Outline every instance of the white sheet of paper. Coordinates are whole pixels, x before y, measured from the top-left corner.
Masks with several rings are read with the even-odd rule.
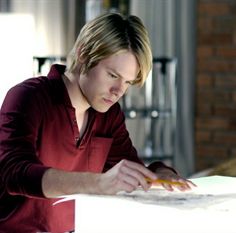
[[[179,191],[169,192],[163,189],[154,187],[147,192],[139,189],[131,193],[126,193],[122,192],[115,196],[85,195],[75,195],[67,196],[63,201],[72,199],[76,199],[75,214],[75,230],[79,233],[159,233],[190,233],[236,233],[236,228],[234,225],[236,214],[236,178],[217,176],[206,177],[191,179],[198,186],[194,190],[186,192]]]

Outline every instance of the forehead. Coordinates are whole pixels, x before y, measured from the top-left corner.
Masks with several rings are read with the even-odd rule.
[[[104,66],[112,71],[119,73],[122,77],[129,79],[133,79],[132,80],[136,78],[139,71],[139,66],[137,60],[135,56],[132,52],[126,51],[121,51],[117,53],[112,55],[105,59],[100,61],[100,65]]]

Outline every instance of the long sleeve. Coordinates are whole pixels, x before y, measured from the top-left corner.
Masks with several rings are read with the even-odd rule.
[[[43,174],[47,168],[38,160],[36,148],[38,130],[39,132],[41,117],[40,108],[37,104],[37,94],[33,91],[35,90],[25,87],[22,83],[9,91],[3,103],[0,114],[0,165],[1,183],[5,190],[10,194],[18,194],[23,195],[44,197],[41,188],[41,179]]]
[[[129,136],[129,133],[126,127],[124,114],[121,109],[118,103],[116,106],[114,106],[109,116],[106,120],[106,124],[103,121],[104,125],[109,125],[109,129],[110,129],[113,140],[105,166],[104,171],[108,170],[110,168],[120,161],[120,160],[125,159],[133,161],[144,165],[143,161],[139,157],[137,151],[133,145],[131,140]],[[156,169],[163,168],[167,168],[171,170],[176,173],[175,169],[165,165],[164,163],[160,161],[155,161],[157,162],[154,162],[148,166],[149,169],[155,172]]]

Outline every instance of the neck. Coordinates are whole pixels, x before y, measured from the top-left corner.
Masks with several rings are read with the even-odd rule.
[[[82,114],[86,112],[90,106],[87,101],[87,100],[82,91],[79,85],[79,77],[72,73],[68,73],[66,72],[63,77],[63,80],[67,89],[72,105],[78,112]]]

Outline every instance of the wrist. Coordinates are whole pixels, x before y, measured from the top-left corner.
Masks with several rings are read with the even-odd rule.
[[[164,163],[160,161],[158,161],[151,163],[148,167],[148,169],[154,172],[155,173],[161,170],[163,171],[167,170],[165,171],[171,171],[176,174],[178,174],[176,170],[173,168],[164,164]]]

